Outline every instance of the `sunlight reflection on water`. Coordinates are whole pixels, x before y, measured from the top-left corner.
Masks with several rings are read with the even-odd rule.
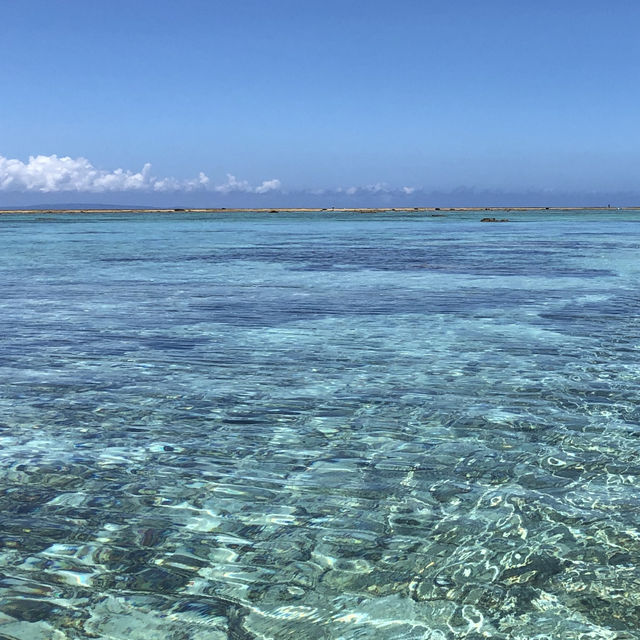
[[[510,213],[508,225],[480,224],[478,213],[439,216],[394,214],[163,215],[7,216],[0,220],[2,295],[0,427],[1,519],[0,636],[20,640],[70,638],[272,639],[640,638],[639,417],[640,213]]]

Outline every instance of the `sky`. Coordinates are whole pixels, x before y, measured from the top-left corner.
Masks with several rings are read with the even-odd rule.
[[[98,0],[0,0],[0,206],[63,202],[212,206],[387,204],[561,204],[640,203],[640,145],[640,4],[635,0],[399,0]]]

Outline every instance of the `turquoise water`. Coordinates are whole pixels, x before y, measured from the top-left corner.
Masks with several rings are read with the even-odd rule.
[[[298,639],[640,639],[640,212],[508,213],[509,224],[479,223],[482,213],[418,214],[128,214],[4,216],[0,219],[0,640],[139,639],[203,640]]]

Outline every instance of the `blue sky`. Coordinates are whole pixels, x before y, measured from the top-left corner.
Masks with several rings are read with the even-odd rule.
[[[639,193],[640,151],[640,65],[640,3],[634,0],[461,0],[433,1],[325,0],[173,0],[41,0],[5,1],[0,2],[0,202],[52,200],[56,198],[110,201],[117,197],[156,202],[175,200],[176,193],[209,202],[234,198],[239,201],[303,199],[356,196],[373,201],[388,195],[411,200],[428,193],[515,194],[599,194],[603,197]]]

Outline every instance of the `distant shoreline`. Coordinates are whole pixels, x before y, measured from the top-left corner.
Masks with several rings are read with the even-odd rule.
[[[585,210],[598,211],[620,211],[639,210],[640,207],[557,207],[549,206],[547,207],[396,207],[374,208],[294,208],[296,207],[272,208],[131,208],[127,209],[95,208],[53,209],[0,209],[0,215],[19,214],[44,214],[119,213],[276,213],[284,212],[319,213],[347,212],[360,213],[413,212],[432,212],[436,213],[449,212],[473,212],[494,211],[498,212],[535,211],[581,211]]]

